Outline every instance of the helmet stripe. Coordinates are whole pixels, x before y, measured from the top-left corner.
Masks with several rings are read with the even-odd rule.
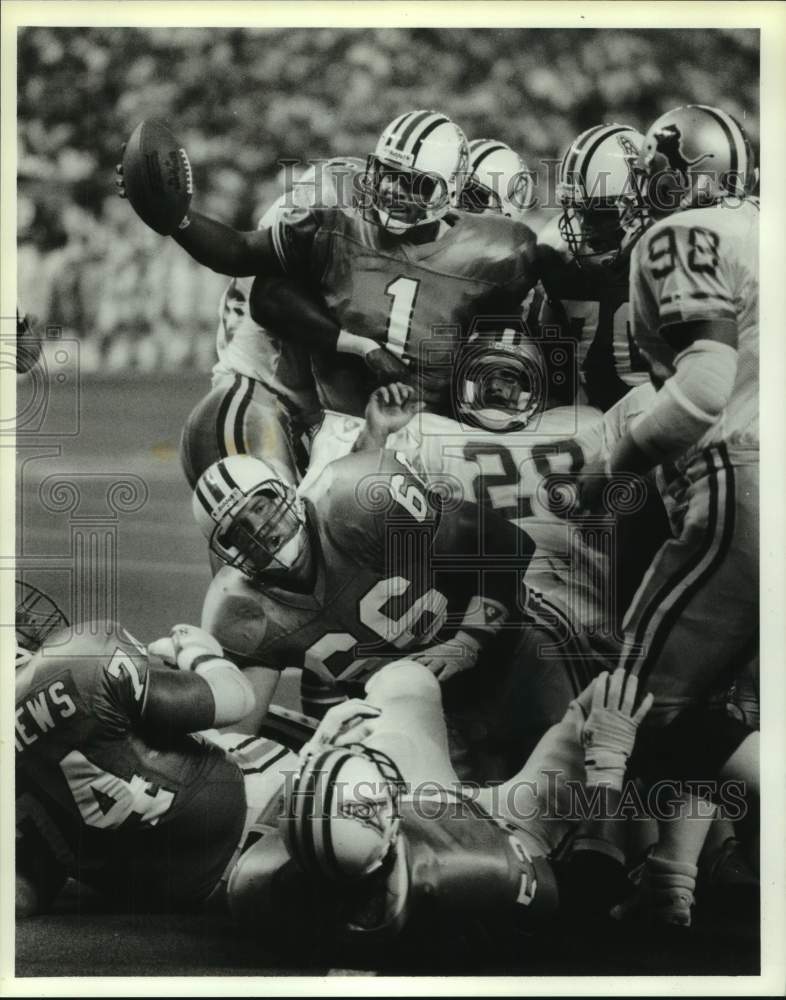
[[[201,477],[195,489],[195,494],[208,515],[212,516],[212,512],[215,506],[208,500],[204,486],[204,477]]]
[[[424,128],[415,142],[412,149],[412,155],[414,160],[416,158],[422,146],[425,139],[439,126],[445,124],[449,124],[449,120],[443,116],[432,122]]]
[[[240,389],[242,376],[238,374],[235,378],[232,386],[225,394],[221,402],[218,412],[216,426],[217,448],[220,457],[227,457],[229,453],[229,444],[231,440],[229,431],[230,423],[228,416]]]
[[[347,753],[338,757],[329,774],[326,781],[325,793],[323,799],[323,810],[321,819],[322,835],[322,844],[328,866],[331,871],[340,872],[332,837],[332,823],[333,819],[332,810],[335,791],[335,780],[338,773],[346,761],[350,759],[352,755]]]
[[[473,172],[477,171],[477,170],[481,164],[488,156],[497,151],[503,150],[507,147],[503,144],[499,143],[500,144],[490,144],[488,148],[480,152],[476,159],[471,159],[471,167]]]
[[[219,483],[215,479],[217,468],[220,469],[220,465],[209,469],[202,478],[202,487],[207,498],[213,498],[214,504],[218,504],[225,498]]]
[[[404,151],[406,145],[417,126],[424,122],[434,114],[434,112],[428,111],[422,111],[415,115],[410,121],[400,136],[396,145],[397,150]]]
[[[564,169],[561,173],[561,181],[568,183],[567,178],[575,169],[576,163],[580,152],[586,144],[596,134],[600,131],[610,127],[605,125],[598,125],[589,129],[574,142],[565,156],[570,158],[564,161]]]
[[[222,460],[217,466],[217,470],[224,480],[230,490],[239,490],[240,488],[227,469],[225,461]]]
[[[245,444],[244,425],[246,413],[252,399],[254,391],[254,384],[252,380],[245,376],[241,376],[245,383],[245,392],[240,400],[235,414],[233,431],[234,437],[234,445],[237,453],[242,454],[248,452]]]
[[[589,164],[592,157],[597,148],[607,139],[619,133],[632,130],[627,126],[613,126],[603,134],[593,138],[592,144],[587,150],[583,158],[582,163],[579,169],[579,175],[582,186],[586,191],[586,175]]]
[[[414,111],[403,114],[389,126],[389,134],[385,145],[391,145],[396,134],[403,126],[405,122],[409,120],[415,113]]]
[[[721,127],[728,142],[730,153],[730,173],[736,176],[738,172],[740,159],[737,145],[735,141],[735,135],[731,127],[733,122],[718,109],[708,106],[698,105],[697,107],[709,114]]]

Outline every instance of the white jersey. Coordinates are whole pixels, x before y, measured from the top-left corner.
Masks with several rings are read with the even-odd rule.
[[[737,330],[737,374],[731,399],[717,421],[681,459],[681,466],[707,446],[722,442],[733,448],[758,449],[758,233],[759,207],[757,199],[727,199],[712,206],[679,212],[660,221],[643,236],[633,251],[631,275],[631,299],[634,340],[651,365],[655,379],[665,380],[673,374],[676,353],[662,331],[670,325],[690,321],[734,320]]]
[[[286,398],[302,412],[310,412],[317,408],[313,389],[309,355],[305,349],[293,343],[284,343],[252,319],[249,308],[249,299],[254,277],[233,278],[219,302],[219,322],[216,338],[217,362],[212,369],[212,383],[214,387],[239,374],[260,382],[278,395]],[[260,220],[259,228],[270,226],[289,202],[288,195],[281,195],[270,207]]]
[[[607,552],[584,545],[574,527],[563,516],[572,505],[572,491],[560,489],[587,463],[600,457],[603,440],[603,413],[585,405],[550,409],[523,431],[503,435],[476,429],[438,415],[422,412],[386,441],[387,448],[405,453],[415,469],[440,493],[489,506],[525,530],[537,546],[526,575],[530,588],[561,600],[575,622],[587,627],[608,628],[610,611],[601,606],[609,569]],[[350,452],[365,423],[362,419],[327,413],[312,446],[312,463],[297,492],[315,502],[331,480],[323,474],[325,467]]]

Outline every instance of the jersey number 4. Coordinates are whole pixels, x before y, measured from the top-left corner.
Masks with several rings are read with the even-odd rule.
[[[79,750],[73,750],[60,760],[60,767],[84,822],[89,826],[102,829],[117,829],[133,816],[141,823],[155,825],[171,806],[174,799],[174,793],[134,775],[128,781],[99,767],[89,760]]]

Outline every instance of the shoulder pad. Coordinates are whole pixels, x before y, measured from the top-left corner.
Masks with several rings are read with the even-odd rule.
[[[264,640],[267,627],[267,620],[264,614],[262,594],[254,588],[243,574],[231,567],[224,567],[216,575],[209,586],[203,605],[201,626],[215,636],[231,660],[235,655],[240,659],[251,659],[256,655]]]
[[[550,248],[566,258],[570,258],[569,250],[559,231],[559,215],[555,215],[548,219],[539,229],[537,233],[537,241],[539,245]]]

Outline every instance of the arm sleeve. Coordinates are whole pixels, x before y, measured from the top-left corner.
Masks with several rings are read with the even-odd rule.
[[[148,690],[142,721],[153,731],[170,734],[174,732],[189,733],[212,727],[216,722],[215,701],[211,688],[206,679],[195,673],[162,669],[151,669],[149,673]]]
[[[273,246],[281,271],[293,277],[307,278],[311,271],[311,257],[315,237],[322,224],[322,211],[317,208],[294,205],[281,212],[269,230]]]
[[[256,230],[248,232],[239,231],[199,213],[191,213],[188,227],[176,231],[172,236],[197,262],[219,273],[234,277],[245,277],[263,273],[280,273],[281,265],[272,240],[271,229]]]
[[[250,299],[250,310],[252,319],[283,340],[297,342],[312,350],[336,350],[341,329],[323,302],[319,301],[297,281],[281,276],[259,276],[253,283]]]

